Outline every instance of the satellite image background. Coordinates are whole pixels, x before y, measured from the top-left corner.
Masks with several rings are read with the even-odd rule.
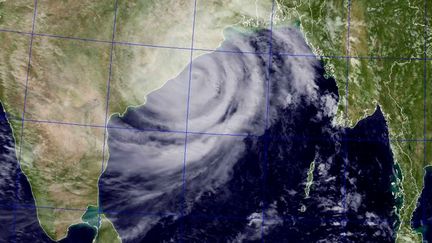
[[[395,242],[431,242],[430,164],[431,160],[430,37],[431,3],[427,1],[181,1],[56,1],[52,0],[24,1],[2,0],[0,4],[0,97],[3,107],[1,117],[1,135],[0,222],[0,241],[9,242],[228,242]]]

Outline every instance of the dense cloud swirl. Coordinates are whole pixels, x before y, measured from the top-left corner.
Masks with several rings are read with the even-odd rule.
[[[100,182],[100,194],[102,208],[113,222],[125,242],[145,240],[149,242],[162,240],[185,239],[181,225],[188,225],[197,231],[189,235],[204,233],[208,237],[215,227],[219,230],[223,223],[193,225],[188,219],[189,215],[222,214],[241,220],[237,223],[226,223],[229,227],[223,231],[224,239],[233,241],[258,240],[263,233],[272,238],[272,232],[279,232],[287,219],[287,214],[297,213],[301,205],[315,204],[315,213],[324,208],[341,218],[340,181],[332,179],[334,175],[327,175],[336,162],[334,173],[340,173],[342,164],[340,140],[345,131],[332,125],[338,100],[336,84],[333,79],[325,79],[320,61],[314,58],[287,56],[279,52],[312,54],[299,31],[295,29],[275,29],[272,34],[266,30],[246,34],[229,30],[227,38],[217,52],[199,54],[193,61],[191,69],[187,68],[175,78],[169,81],[160,89],[150,94],[142,107],[130,108],[124,117],[113,117],[110,122],[109,139],[110,157],[107,168]],[[320,198],[321,202],[299,202],[304,199],[304,185],[307,170],[314,159],[317,164],[316,177],[332,183],[326,185],[327,194],[316,193],[316,198]],[[327,136],[331,141],[321,143],[302,140],[317,136]],[[290,138],[286,143],[266,143],[267,136],[278,139]],[[272,152],[264,156],[263,147]],[[262,162],[268,159],[269,169]],[[262,214],[269,218],[263,223]],[[264,184],[271,192],[264,192]],[[270,57],[269,50],[276,52]]]

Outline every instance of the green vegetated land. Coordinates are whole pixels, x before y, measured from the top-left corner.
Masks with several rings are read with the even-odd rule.
[[[74,40],[57,40],[35,35],[28,90],[27,118],[68,122],[99,124],[104,119],[110,44],[99,44]],[[17,148],[22,142],[24,147],[21,165],[30,182],[37,205],[56,207],[86,208],[97,203],[97,184],[102,159],[103,129],[26,123],[22,141],[16,140]],[[374,111],[376,104],[380,104],[388,122],[392,139],[423,139],[424,60],[413,60],[354,58],[348,61],[343,58],[325,58],[326,69],[338,82],[340,97],[339,122],[353,125],[360,119]],[[349,56],[424,57],[424,2],[409,0],[381,1],[364,0],[351,2]],[[123,113],[128,106],[143,104],[147,94],[178,74],[188,63],[189,52],[154,48],[132,47],[116,45],[114,50],[109,113]],[[149,1],[145,0],[119,0],[116,40],[184,47],[188,47],[191,41],[192,21],[192,0]],[[275,27],[294,25],[299,27],[316,54],[330,56],[347,56],[348,14],[347,0],[276,0]],[[36,32],[110,41],[113,24],[114,1],[39,0],[35,28]],[[230,26],[237,26],[246,30],[269,26],[272,1],[226,0],[199,1],[196,8],[195,48],[214,49],[223,41],[223,30]],[[431,146],[427,151],[427,159],[424,161],[424,144],[420,142],[392,142],[392,148],[402,176],[395,179],[395,193],[404,200],[399,212],[401,217],[399,241],[420,240],[410,227],[410,218],[423,185],[423,167],[431,162]],[[0,37],[0,99],[9,114],[20,117],[23,105],[30,36],[2,32]],[[0,0],[0,28],[31,32],[33,8],[33,1],[15,0]],[[53,240],[65,236],[68,226],[82,222],[80,211],[38,210],[38,217],[43,228]],[[101,242],[113,239],[120,241],[111,222],[103,214],[96,241]],[[348,120],[343,120],[346,76],[348,70],[349,75],[348,92]],[[15,138],[19,140],[22,126],[19,122],[11,121]],[[428,122],[432,117],[430,108],[427,114]],[[428,124],[427,133],[431,134],[432,126]],[[427,107],[431,107],[431,99],[427,99]],[[430,85],[431,75],[428,71],[427,78]],[[432,98],[430,87],[426,94]]]
[[[90,205],[85,213],[82,217],[82,221],[97,229],[97,235],[95,238],[95,243],[102,243],[106,242],[115,243],[122,242],[112,223],[108,220],[104,214],[99,214],[99,208],[96,206]]]
[[[38,0],[34,27],[35,33],[87,39],[101,40],[105,43],[74,39],[56,38],[37,35],[33,37],[31,64],[27,86],[26,81],[31,36],[13,32],[0,32],[0,99],[8,113],[19,119],[23,111],[25,92],[27,88],[26,119],[54,121],[104,126],[111,47],[114,13],[114,0],[91,1],[63,0]],[[104,129],[96,127],[86,127],[55,124],[25,122],[22,139],[20,120],[10,120],[17,150],[22,147],[21,167],[30,183],[37,206],[86,209],[90,205],[96,205],[98,201],[98,182],[102,161],[108,158],[102,158]],[[109,114],[122,113],[129,107],[144,104],[146,96],[182,71],[188,64],[191,51],[119,45],[115,45],[113,53]],[[118,0],[116,42],[136,42],[151,45],[190,47],[192,39],[194,1],[188,0]],[[257,1],[253,4],[248,0],[199,0],[196,7],[195,46],[201,48],[216,49],[223,40],[223,30],[228,26],[236,25],[246,28],[255,28],[259,26],[269,26],[271,1]],[[0,28],[31,33],[34,7],[34,1],[18,0],[0,0]],[[52,239],[57,240],[65,236],[69,226],[80,223],[84,220],[79,210],[54,210],[37,207],[37,214],[41,226]],[[103,214],[97,237],[97,242],[120,241],[111,222]]]
[[[344,58],[323,58],[327,71],[336,78],[339,89],[340,99],[339,120],[342,124],[346,122],[351,126],[365,116],[373,112],[377,104],[381,106],[387,120],[392,139],[413,139],[413,141],[392,141],[391,146],[397,164],[394,168],[402,174],[395,180],[394,191],[399,200],[403,197],[403,202],[398,209],[401,222],[398,238],[399,242],[421,241],[421,236],[413,232],[410,226],[410,219],[423,186],[424,166],[431,164],[430,147],[426,151],[428,155],[425,161],[424,154],[425,144],[421,141],[424,137],[424,60],[403,60],[397,58],[424,58],[425,28],[424,1],[417,0],[375,1],[350,1],[349,49],[347,53],[348,17],[348,2],[340,0],[295,1],[277,0],[281,7],[278,20],[280,25],[287,23],[298,23],[306,38],[316,54],[327,56],[349,56],[363,57],[349,59],[349,66]],[[431,98],[426,99],[427,121],[431,121]],[[348,121],[343,120],[343,112],[346,105],[348,106]],[[346,95],[345,89],[348,73],[348,104],[344,103]],[[429,70],[426,80],[429,87],[431,83],[431,72]],[[430,139],[432,127],[427,125],[426,133]],[[431,97],[431,88],[427,88],[427,96]],[[427,20],[430,27],[432,13]],[[365,58],[369,56],[386,58]]]

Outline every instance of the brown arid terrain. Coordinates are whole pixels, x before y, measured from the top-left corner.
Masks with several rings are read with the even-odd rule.
[[[15,0],[0,0],[0,99],[10,117],[21,167],[28,179],[37,205],[56,208],[72,208],[81,210],[38,209],[40,224],[51,238],[57,240],[65,236],[70,225],[81,222],[81,218],[88,205],[98,205],[98,180],[109,155],[105,141],[107,136],[105,126],[111,115],[124,113],[130,107],[144,105],[147,94],[159,88],[186,68],[191,59],[191,46],[199,50],[193,57],[215,50],[224,39],[224,32],[229,26],[241,31],[252,31],[258,28],[268,28],[272,7],[272,0],[198,0],[194,9],[194,0],[102,0],[98,1],[68,0],[39,0],[36,7],[33,1]],[[335,78],[339,88],[340,99],[337,123],[353,126],[362,118],[373,113],[378,103],[382,109],[389,124],[393,154],[401,175],[395,179],[395,196],[403,200],[397,209],[401,223],[398,235],[400,242],[420,241],[421,236],[411,229],[410,221],[423,185],[424,166],[431,164],[432,146],[424,141],[431,138],[432,124],[428,122],[432,118],[431,103],[431,88],[424,90],[426,80],[430,84],[432,71],[425,72],[424,54],[432,54],[430,46],[432,35],[425,33],[425,26],[431,26],[431,13],[426,20],[423,14],[423,1],[357,1],[327,0],[305,1],[275,0],[274,26],[298,26],[316,55],[323,55],[327,73]],[[107,239],[119,240],[112,224],[103,215],[97,241],[103,243]],[[426,70],[431,70],[431,63],[427,62]],[[354,58],[334,58],[350,55]],[[25,122],[21,123],[23,113]]]
[[[147,94],[160,87],[187,66],[190,60],[194,11],[194,1],[152,1],[140,0],[128,1],[120,0],[116,9],[114,0],[92,1],[74,1],[38,0],[36,12],[33,2],[4,0],[0,2],[0,29],[4,30],[0,35],[0,98],[10,118],[21,166],[30,183],[37,206],[42,207],[84,209],[89,205],[98,203],[98,179],[101,174],[102,163],[107,161],[109,151],[103,147],[105,135],[105,122],[112,114],[125,112],[128,107],[142,105]],[[229,26],[235,26],[241,29],[263,27],[268,27],[272,5],[271,1],[254,2],[242,0],[229,1],[197,1],[194,48],[215,50],[223,40],[223,30]],[[64,237],[69,226],[80,222],[84,211],[38,208],[38,216],[42,227],[51,238],[57,240]],[[104,216],[97,241],[103,242],[103,237],[115,239],[116,231]],[[117,18],[114,39],[116,43],[112,44],[115,9]],[[110,83],[109,108],[106,107],[108,79]],[[20,121],[25,106],[24,125]],[[32,19],[35,13],[34,30]],[[29,50],[32,56],[29,63]],[[176,48],[163,48],[168,46]]]

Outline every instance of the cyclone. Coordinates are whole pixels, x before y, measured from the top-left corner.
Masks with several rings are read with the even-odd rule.
[[[300,32],[295,27],[244,33],[231,29],[227,31],[226,39],[216,51],[208,52],[196,51],[192,62],[176,77],[166,82],[165,86],[149,94],[144,105],[129,109],[124,116],[115,116],[110,119],[108,132],[109,160],[99,185],[101,209],[114,224],[125,242],[182,240],[194,242],[199,239],[206,241],[255,241],[264,235],[272,239],[337,240],[344,234],[341,230],[343,220],[350,210],[361,211],[358,200],[346,201],[346,195],[361,195],[355,179],[346,183],[346,155],[343,140],[352,131],[335,124],[335,118],[339,97],[334,79],[325,77],[321,61],[314,57]],[[315,179],[309,198],[304,195],[304,184],[312,161],[316,162]],[[385,162],[390,171],[387,183],[389,187],[393,162],[388,142],[382,141],[387,154],[374,161]],[[331,216],[329,221],[310,223],[311,219],[320,214]],[[383,137],[387,137],[385,119],[377,112]],[[388,238],[394,237],[390,226],[386,226],[381,235]],[[388,225],[394,220],[393,207],[382,213],[390,218]],[[317,231],[321,226],[326,234],[312,234],[308,231]],[[364,157],[357,155],[351,160],[360,161]],[[344,190],[339,189],[343,183],[347,184]],[[294,224],[306,231],[296,229]]]

